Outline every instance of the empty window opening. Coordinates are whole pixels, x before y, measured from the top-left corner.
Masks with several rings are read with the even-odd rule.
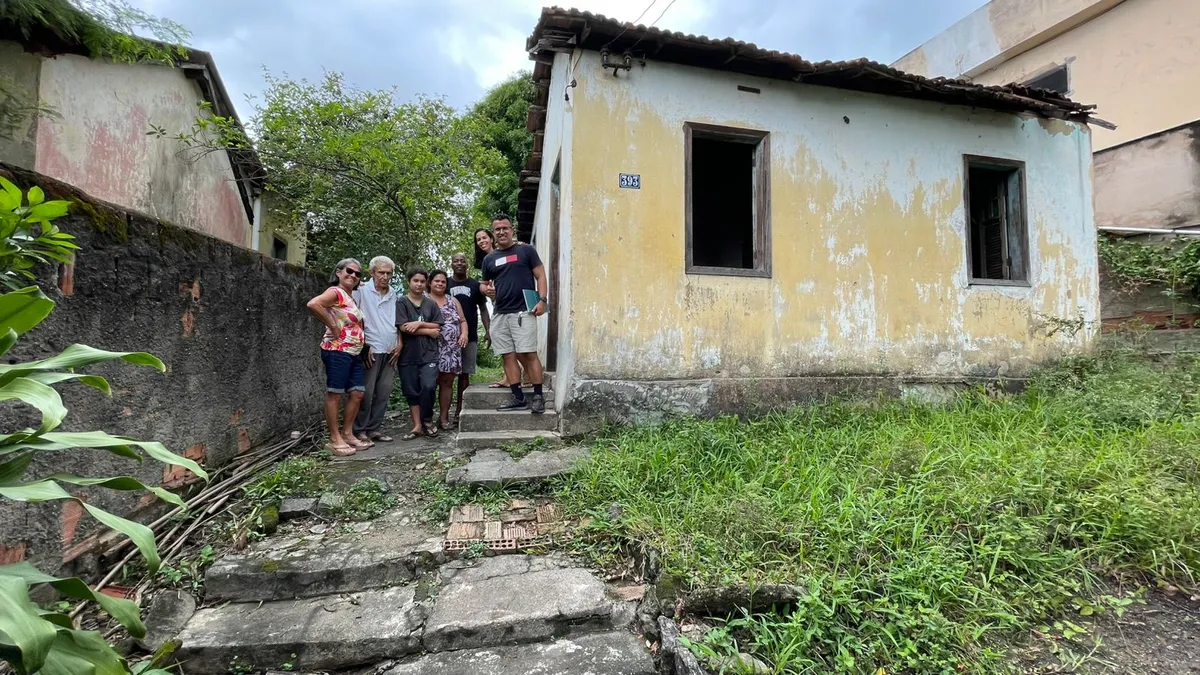
[[[1020,163],[1001,160],[969,159],[967,161],[967,198],[969,263],[973,282],[1027,281],[1027,249],[1026,245],[1023,167]]]
[[[766,133],[689,125],[687,224],[688,230],[688,273],[734,274],[769,277],[767,184],[769,180]]]
[[[277,236],[273,236],[272,249],[272,257],[283,260],[287,260],[288,256],[288,242],[285,240]]]
[[[1026,86],[1048,90],[1065,95],[1069,92],[1069,85],[1068,66],[1062,65],[1025,82]]]

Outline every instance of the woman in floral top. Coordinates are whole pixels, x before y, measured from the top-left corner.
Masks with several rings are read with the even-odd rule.
[[[365,387],[365,371],[360,355],[365,342],[362,313],[350,295],[359,285],[362,275],[362,266],[356,259],[348,258],[339,262],[330,280],[331,287],[308,302],[307,306],[326,328],[325,334],[320,346],[326,373],[326,393],[323,411],[331,439],[325,448],[338,456],[354,455],[355,451],[370,448],[374,444],[357,438],[353,433],[353,424],[364,395]],[[343,413],[344,422],[339,429],[338,414],[342,398],[348,394]]]

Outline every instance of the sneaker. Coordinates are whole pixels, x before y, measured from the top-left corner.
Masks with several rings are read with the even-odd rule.
[[[532,400],[530,408],[532,414],[543,414],[545,411],[545,405],[544,396],[536,394],[532,396]]]
[[[522,410],[527,409],[528,404],[524,398],[518,398],[515,396],[510,395],[508,402],[497,407],[496,410],[501,411]]]

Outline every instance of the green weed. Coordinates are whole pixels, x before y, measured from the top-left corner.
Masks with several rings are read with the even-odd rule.
[[[653,427],[612,431],[595,444],[592,461],[560,486],[557,497],[572,517],[591,517],[586,538],[596,553],[612,552],[619,541],[637,541],[660,551],[665,571],[691,585],[785,582],[804,589],[795,606],[763,615],[760,608],[730,621],[712,649],[750,651],[785,673],[850,672],[993,672],[1013,638],[1051,618],[1075,634],[1068,618],[1106,603],[1097,579],[1114,576],[1173,579],[1191,585],[1200,569],[1200,362],[1182,358],[1159,364],[1126,353],[1106,353],[1102,358],[1074,359],[1037,377],[1025,394],[995,399],[974,391],[943,407],[898,402],[831,403],[755,419],[677,420]]]
[[[342,503],[334,512],[337,517],[355,521],[366,521],[375,519],[383,515],[395,505],[395,499],[388,496],[385,487],[378,479],[367,477],[357,481],[346,490]]]
[[[470,502],[470,491],[465,485],[449,486],[438,477],[432,476],[426,476],[419,480],[418,488],[429,500],[424,509],[424,518],[435,522],[447,520],[453,508]]]
[[[270,472],[259,478],[245,488],[245,495],[253,501],[260,502],[276,501],[283,498],[297,496],[314,496],[320,494],[329,488],[329,482],[324,470],[325,466],[322,460],[311,457],[296,457],[281,462]]]

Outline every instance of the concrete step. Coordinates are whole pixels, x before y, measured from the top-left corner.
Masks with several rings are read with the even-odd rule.
[[[483,449],[496,449],[507,446],[516,445],[532,442],[539,438],[543,438],[545,444],[550,448],[561,444],[561,437],[555,431],[502,430],[500,431],[460,431],[457,435],[456,442],[458,451],[471,451]],[[526,411],[525,415],[531,415]]]
[[[533,431],[555,431],[558,427],[559,418],[556,411],[548,408],[543,414],[533,414],[529,410],[499,411],[492,409],[476,410],[464,409],[459,418],[459,430],[465,432],[480,432],[494,430]]]
[[[233,671],[231,664],[271,669],[287,662],[298,672],[344,668],[408,656],[422,651],[421,628],[429,610],[426,605],[415,602],[416,586],[405,586],[345,595],[260,603],[235,603],[197,611],[177,638],[182,645],[176,655],[185,665],[188,675],[216,675]]]
[[[590,572],[557,558],[522,555],[487,557],[473,567],[464,561],[445,565],[441,572],[443,583],[426,623],[422,641],[426,651],[431,653],[486,648],[547,641],[553,638],[625,629],[632,621],[636,605],[611,597],[607,586]]]
[[[589,451],[582,447],[569,447],[560,449],[536,450],[516,460],[506,450],[488,449],[479,450],[465,466],[455,467],[448,472],[446,481],[450,484],[464,484],[483,487],[500,486],[533,483],[572,471],[583,460],[589,456]]]
[[[496,406],[508,401],[511,391],[507,389],[497,389],[489,388],[485,385],[473,384],[463,392],[464,409],[477,410],[494,410]],[[544,395],[547,401],[552,402],[554,398],[553,390],[548,387],[544,387]],[[526,387],[522,389],[527,398],[532,395],[533,387]]]
[[[227,600],[243,602],[281,600],[360,591],[404,583],[444,562],[442,537],[418,527],[415,518],[395,518],[391,514],[373,523],[365,533],[303,535],[298,537],[274,537],[258,542],[244,553],[223,556],[208,569],[205,579],[206,602],[212,603]]]
[[[383,675],[579,675],[652,675],[656,672],[652,658],[640,640],[627,631],[613,631],[526,645],[464,650],[429,654],[407,660],[385,671]]]

